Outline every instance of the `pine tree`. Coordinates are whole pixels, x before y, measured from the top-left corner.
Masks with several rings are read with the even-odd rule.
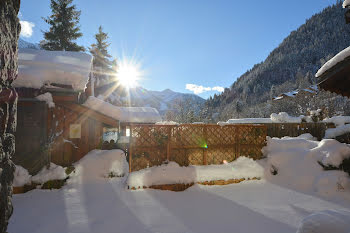
[[[41,47],[46,50],[65,51],[85,51],[84,47],[78,45],[74,41],[83,35],[80,31],[79,22],[81,11],[77,11],[75,5],[72,5],[73,0],[51,0],[51,6],[52,14],[43,20],[50,25],[49,31],[44,32],[44,36],[45,40],[41,41]]]
[[[99,27],[99,32],[95,35],[96,43],[92,44],[90,49],[89,47],[89,49],[94,58],[94,67],[99,67],[103,70],[105,70],[109,68],[112,64],[109,59],[111,56],[108,52],[108,48],[110,44],[111,43],[107,42],[108,36],[108,34],[104,32],[102,26]]]

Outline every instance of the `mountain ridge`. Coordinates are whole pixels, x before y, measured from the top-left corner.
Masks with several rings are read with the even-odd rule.
[[[233,117],[265,117],[272,113],[268,111],[268,102],[275,96],[281,93],[315,84],[317,81],[314,76],[316,72],[326,61],[339,52],[350,45],[350,27],[345,24],[344,15],[345,11],[342,7],[341,3],[337,3],[325,8],[321,12],[314,15],[298,28],[290,33],[268,56],[265,60],[255,65],[243,74],[228,88],[222,93],[209,98],[205,104],[204,113],[206,120],[212,120],[212,114],[218,114],[218,120],[226,120]]]

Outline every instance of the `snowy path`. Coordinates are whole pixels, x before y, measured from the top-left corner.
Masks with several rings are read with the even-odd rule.
[[[151,232],[194,233],[233,232],[237,233],[290,232],[295,232],[301,220],[312,212],[328,209],[337,209],[350,210],[350,203],[340,205],[278,186],[265,181],[254,181],[224,186],[195,186],[184,192],[174,193],[176,192],[150,190],[138,191],[126,191],[121,178],[114,178],[102,182],[69,184],[61,190],[51,191],[36,190],[23,194],[14,196],[14,213],[9,226],[9,232],[14,233],[30,232],[35,233],[58,233],[69,232],[80,233]]]

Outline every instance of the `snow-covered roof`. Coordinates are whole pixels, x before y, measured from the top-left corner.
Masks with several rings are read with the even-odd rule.
[[[226,122],[218,122],[218,125],[225,126],[223,125],[236,124],[260,124],[279,123],[301,123],[304,119],[306,122],[310,122],[310,118],[302,115],[297,117],[290,116],[285,112],[281,112],[277,114],[276,113],[272,113],[269,118],[246,118],[234,119],[230,119]]]
[[[99,112],[110,117],[120,121],[120,122],[137,123],[155,123],[161,121],[161,117],[157,109],[149,107],[121,107],[115,106],[109,103],[95,97],[90,96],[83,105],[89,108]]]
[[[45,85],[56,84],[72,86],[73,90],[78,91],[84,90],[88,81],[92,63],[92,56],[88,54],[80,52],[62,51],[52,51],[28,49],[20,49],[18,57],[19,69],[18,77],[13,83],[15,87],[22,87],[39,89]]]
[[[302,92],[306,92],[311,94],[315,94],[318,90],[318,89],[317,85],[313,85],[309,87],[304,89],[299,90],[299,89],[284,93],[283,93],[278,96],[273,98],[273,100],[278,100],[282,99],[286,97],[291,97],[293,98],[297,96]]]
[[[335,56],[324,64],[318,71],[315,76],[318,77],[319,77],[327,71],[335,66],[335,65],[344,60],[350,56],[350,47],[348,47],[340,52]]]
[[[350,6],[350,0],[344,0],[343,4],[343,8],[348,8],[346,7]]]

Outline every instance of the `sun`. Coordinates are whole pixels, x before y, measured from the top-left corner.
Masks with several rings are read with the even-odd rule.
[[[136,87],[138,85],[138,81],[140,80],[142,76],[142,72],[140,69],[140,65],[134,62],[126,60],[123,60],[118,64],[117,73],[116,75],[119,82],[123,87],[130,88]]]

